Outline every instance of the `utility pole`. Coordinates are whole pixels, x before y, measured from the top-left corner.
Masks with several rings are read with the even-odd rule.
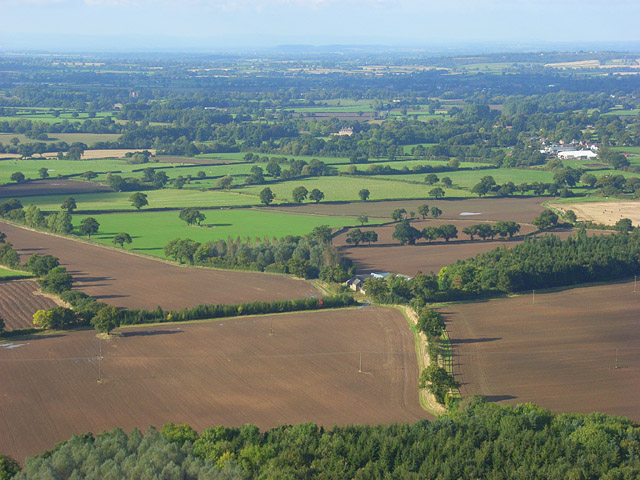
[[[271,318],[270,325],[270,331],[269,336],[273,336],[274,335],[273,330],[273,321]]]
[[[637,292],[637,275],[634,275],[634,292]]]
[[[361,373],[362,373],[362,352],[360,352],[359,363],[359,368],[358,372]]]
[[[532,304],[535,304],[535,288],[532,292]]]
[[[620,349],[616,348],[616,354],[615,365],[615,369],[616,369],[620,368],[618,366],[618,350]]]
[[[99,368],[98,379],[98,383],[102,383],[101,369],[102,351],[102,338],[100,338],[99,341],[99,349],[98,364]]]

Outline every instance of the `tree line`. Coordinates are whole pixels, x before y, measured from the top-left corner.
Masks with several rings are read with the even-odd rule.
[[[353,266],[350,260],[339,256],[337,249],[331,245],[332,232],[329,226],[318,226],[310,234],[303,236],[288,236],[278,239],[249,239],[231,238],[202,243],[189,239],[173,239],[164,248],[165,255],[179,262],[194,265],[292,274],[302,278],[320,278],[327,281],[343,282],[353,274]]]
[[[487,403],[479,396],[464,399],[458,408],[431,421],[424,420],[411,424],[337,426],[329,429],[312,424],[282,425],[263,431],[250,424],[239,427],[214,426],[198,433],[188,425],[168,423],[158,430],[152,427],[145,433],[135,429],[127,435],[120,429],[100,433],[77,435],[36,456],[26,460],[23,469],[8,457],[0,455],[0,477],[21,480],[41,478],[171,478],[188,480],[261,479],[408,479],[508,478],[514,479],[571,478],[593,478],[629,480],[640,477],[640,428],[629,419],[594,413],[590,415],[568,413],[554,414],[533,404],[524,404],[513,407]]]

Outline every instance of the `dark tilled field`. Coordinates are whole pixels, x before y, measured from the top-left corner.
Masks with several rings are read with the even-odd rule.
[[[94,331],[81,331],[0,344],[0,451],[19,459],[44,451],[72,435],[120,427],[128,431],[135,427],[145,430],[151,425],[160,426],[167,422],[188,423],[198,430],[217,425],[237,426],[252,422],[263,429],[282,424],[313,422],[329,427],[334,425],[414,422],[428,416],[419,406],[417,386],[418,371],[413,336],[403,315],[395,309],[368,308],[235,319],[194,324],[176,324],[122,330],[124,336],[102,342],[102,383],[98,383],[99,341]],[[360,353],[362,357],[362,372],[358,373]]]
[[[443,307],[454,349],[454,370],[463,395],[480,394],[492,401],[508,404],[532,402],[556,412],[566,411],[589,412],[597,411],[609,414],[626,416],[640,422],[640,291],[634,292],[633,282],[608,285],[576,288],[554,293],[535,294],[535,305],[532,294],[483,302],[454,305]]]
[[[46,179],[44,180],[36,180],[18,184],[5,185],[0,188],[0,198],[11,198],[24,196],[78,194],[83,193],[109,192],[113,190],[108,187],[94,182],[57,179]]]
[[[381,220],[390,221],[393,210],[403,208],[409,211],[417,212],[419,206],[425,204],[437,207],[443,211],[441,219],[506,221],[511,220],[521,223],[526,223],[530,222],[545,209],[541,204],[546,199],[537,197],[492,198],[449,200],[435,200],[431,199],[419,200],[345,203],[330,203],[306,204],[297,206],[277,207],[277,209],[294,213],[348,216],[355,216],[365,214],[369,216],[372,223]],[[475,215],[459,215],[462,213],[471,213]],[[358,188],[356,183],[353,188]]]
[[[14,280],[6,282],[0,282],[0,317],[4,319],[5,325],[7,331],[17,329],[33,327],[33,315],[37,310],[44,309],[49,309],[57,306],[56,302],[45,296],[36,294],[40,287],[37,282],[30,280]]]
[[[466,259],[487,252],[504,245],[508,247],[523,242],[523,236],[517,236],[510,240],[506,239],[483,240],[476,238],[472,242],[466,234],[461,233],[463,228],[472,224],[480,223],[483,221],[449,221],[441,219],[411,222],[414,227],[421,230],[426,226],[438,226],[444,224],[455,224],[459,232],[458,239],[451,239],[448,244],[442,240],[429,243],[423,240],[418,241],[416,245],[410,246],[402,246],[392,237],[396,224],[382,227],[371,228],[378,233],[379,241],[370,246],[366,244],[356,247],[346,244],[347,232],[342,233],[334,239],[334,244],[340,249],[342,254],[353,260],[357,268],[358,273],[383,272],[399,273],[411,276],[415,275],[418,271],[425,273],[433,272],[438,273],[441,268],[454,263],[459,260]],[[526,234],[535,231],[535,227],[526,224],[521,226],[520,234]],[[572,231],[553,232],[562,238],[566,238]],[[369,230],[366,225],[361,230]]]
[[[182,267],[170,263],[138,256],[69,239],[24,229],[0,222],[0,231],[6,233],[7,239],[21,255],[23,261],[33,254],[50,254],[60,258],[62,264],[74,277],[74,287],[98,299],[114,306],[133,308],[154,308],[159,305],[167,309],[178,309],[206,303],[229,304],[244,302],[299,298],[319,295],[319,291],[308,282],[281,275]]]

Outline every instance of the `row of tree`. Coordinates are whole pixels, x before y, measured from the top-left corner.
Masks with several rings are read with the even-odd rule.
[[[339,282],[345,281],[353,272],[353,267],[349,259],[341,259],[336,249],[331,245],[332,231],[328,226],[315,227],[311,233],[305,236],[289,236],[278,239],[256,239],[256,242],[232,238],[202,243],[189,239],[173,239],[164,248],[165,255],[181,263],[195,265],[285,273],[289,273],[302,278],[320,278],[324,280]]]
[[[199,434],[188,425],[167,424],[159,431],[151,427],[145,434],[136,429],[127,435],[119,429],[94,435],[89,433],[75,436],[46,452],[26,460],[22,473],[18,464],[7,457],[0,456],[0,478],[19,480],[42,478],[141,478],[237,480],[262,479],[407,479],[508,478],[513,480],[552,478],[616,479],[629,480],[640,477],[640,428],[628,419],[595,413],[590,415],[568,413],[554,414],[533,404],[526,404],[513,407],[487,403],[478,396],[463,400],[458,408],[431,421],[421,421],[414,424],[373,425],[350,425],[326,429],[313,424],[283,425],[262,432],[252,424],[239,427],[212,426]]]

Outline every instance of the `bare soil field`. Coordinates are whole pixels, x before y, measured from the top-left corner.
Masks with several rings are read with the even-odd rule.
[[[37,180],[16,184],[12,184],[4,186],[0,189],[0,198],[12,198],[26,196],[65,194],[93,193],[102,192],[109,192],[114,190],[106,186],[93,182],[57,179],[46,179],[44,180]]]
[[[429,417],[419,406],[417,386],[418,371],[413,336],[403,315],[398,310],[376,307],[358,309],[244,318],[191,324],[173,324],[121,330],[123,336],[102,342],[102,383],[98,382],[99,338],[90,330],[28,339],[0,345],[0,451],[20,460],[49,448],[74,434],[120,427],[127,431],[135,427],[145,430],[150,425],[160,426],[167,422],[188,423],[198,430],[217,425],[235,426],[251,423],[265,429],[281,424],[314,422],[328,427],[353,423],[372,424],[415,421]],[[358,372],[360,353],[362,357],[362,372]]]
[[[420,230],[427,226],[439,226],[446,223],[456,225],[458,232],[458,240],[451,240],[447,243],[441,240],[428,243],[422,239],[415,245],[402,246],[392,236],[396,224],[373,228],[378,234],[378,243],[370,246],[366,244],[357,247],[349,246],[346,242],[348,231],[340,234],[334,240],[334,244],[340,249],[342,254],[353,260],[357,268],[358,273],[385,272],[399,273],[412,276],[419,271],[426,273],[432,272],[437,273],[443,267],[454,263],[458,260],[472,257],[478,254],[487,252],[504,245],[512,246],[523,241],[523,235],[533,232],[537,228],[526,224],[522,225],[520,235],[510,240],[506,239],[484,240],[476,238],[473,242],[461,231],[465,226],[484,222],[480,221],[448,221],[439,219],[412,222],[412,226]],[[569,231],[553,232],[563,238],[569,235]],[[369,230],[366,225],[361,229]]]
[[[32,280],[14,280],[6,282],[0,282],[0,317],[4,319],[5,325],[7,331],[17,329],[33,327],[33,315],[37,310],[44,309],[49,309],[58,305],[55,301],[45,296],[34,293],[40,290],[40,287],[36,281]]]
[[[561,204],[554,204],[550,206],[563,211],[573,210],[579,220],[586,221],[591,221],[608,225],[613,225],[622,218],[629,218],[632,222],[634,226],[640,226],[640,202],[628,201],[621,201],[619,202],[592,202]]]
[[[491,401],[509,404],[532,402],[556,412],[564,411],[597,412],[626,416],[640,422],[640,291],[634,293],[634,282],[568,289],[564,291],[535,294],[535,305],[532,294],[489,301],[445,306],[440,310],[445,316],[454,351],[454,374],[462,384],[461,395],[481,394]]]
[[[506,221],[511,220],[523,223],[530,222],[545,209],[541,204],[545,199],[536,197],[514,198],[492,198],[449,200],[435,200],[431,199],[403,201],[391,201],[352,203],[329,203],[309,204],[274,208],[291,213],[317,214],[322,215],[354,216],[365,214],[369,216],[372,222],[378,219],[384,219],[390,221],[393,210],[403,208],[409,211],[417,212],[418,207],[424,204],[437,207],[443,211],[441,219],[453,219]]]
[[[167,309],[178,309],[203,303],[228,304],[243,302],[299,298],[319,295],[319,291],[308,282],[286,276],[247,272],[182,267],[175,264],[138,256],[108,248],[21,228],[0,222],[0,231],[6,233],[7,239],[21,255],[23,263],[32,254],[50,254],[60,258],[61,263],[74,277],[74,287],[97,299],[118,307],[139,308],[154,308],[159,305]]]

